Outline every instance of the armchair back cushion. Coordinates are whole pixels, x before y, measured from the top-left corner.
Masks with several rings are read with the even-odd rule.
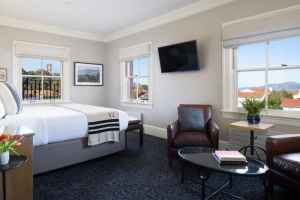
[[[210,107],[201,106],[197,105],[180,105],[178,108],[178,119],[180,130],[180,131],[187,132],[205,132],[206,130],[206,125],[208,121],[208,114],[208,110]]]

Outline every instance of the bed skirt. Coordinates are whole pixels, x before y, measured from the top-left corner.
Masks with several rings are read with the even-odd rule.
[[[46,172],[68,166],[111,154],[121,151],[125,149],[125,135],[123,130],[120,134],[120,141],[113,143],[106,143],[92,147],[87,145],[87,138],[74,139],[61,142],[52,143],[44,145],[34,147],[33,152],[33,173],[34,175]]]

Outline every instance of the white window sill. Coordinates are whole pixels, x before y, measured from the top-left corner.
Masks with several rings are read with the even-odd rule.
[[[153,108],[153,104],[150,102],[145,103],[131,102],[121,102],[121,106],[128,107],[140,108],[145,109],[143,108],[147,109],[151,109]]]
[[[261,115],[262,121],[268,123],[272,123],[276,125],[286,125],[291,126],[300,127],[300,112],[298,111],[285,111],[279,110],[281,111],[272,110],[268,110],[270,111],[265,111],[261,113]],[[222,111],[224,119],[225,118],[235,120],[246,120],[246,112],[241,110],[233,110],[223,109]]]
[[[49,105],[59,104],[66,103],[70,103],[70,101],[62,100],[42,100],[38,101],[22,101],[22,104],[25,105],[44,105],[42,104]]]

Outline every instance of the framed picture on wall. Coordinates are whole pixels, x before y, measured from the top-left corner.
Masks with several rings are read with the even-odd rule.
[[[79,62],[75,62],[74,65],[74,85],[77,86],[103,86],[103,64],[87,63]]]
[[[7,69],[5,68],[0,68],[0,82],[4,82],[7,81]]]

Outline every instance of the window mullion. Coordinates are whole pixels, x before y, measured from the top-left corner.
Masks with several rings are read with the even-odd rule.
[[[268,76],[270,61],[269,43],[270,42],[266,42],[266,53],[265,57],[266,61],[265,59],[266,64],[265,77],[265,108],[267,111],[269,106],[268,103],[268,99],[269,98],[268,94],[269,96],[268,91],[269,93],[268,85],[269,83]]]
[[[139,94],[138,96],[139,92],[139,81],[140,81],[138,76],[135,78],[137,79],[137,83],[136,96],[136,100],[139,101]]]
[[[44,78],[42,75],[41,80],[42,95],[41,94],[42,97],[42,101],[44,98]]]
[[[246,72],[259,71],[265,71],[266,69],[266,67],[262,68],[258,68],[246,69],[236,69],[237,72]]]
[[[238,48],[234,48],[233,51],[233,63],[234,79],[233,77],[234,82],[233,84],[235,89],[234,92],[234,105],[237,106],[238,106],[239,102],[238,101],[239,88],[238,87],[238,71],[239,73],[238,68]]]

